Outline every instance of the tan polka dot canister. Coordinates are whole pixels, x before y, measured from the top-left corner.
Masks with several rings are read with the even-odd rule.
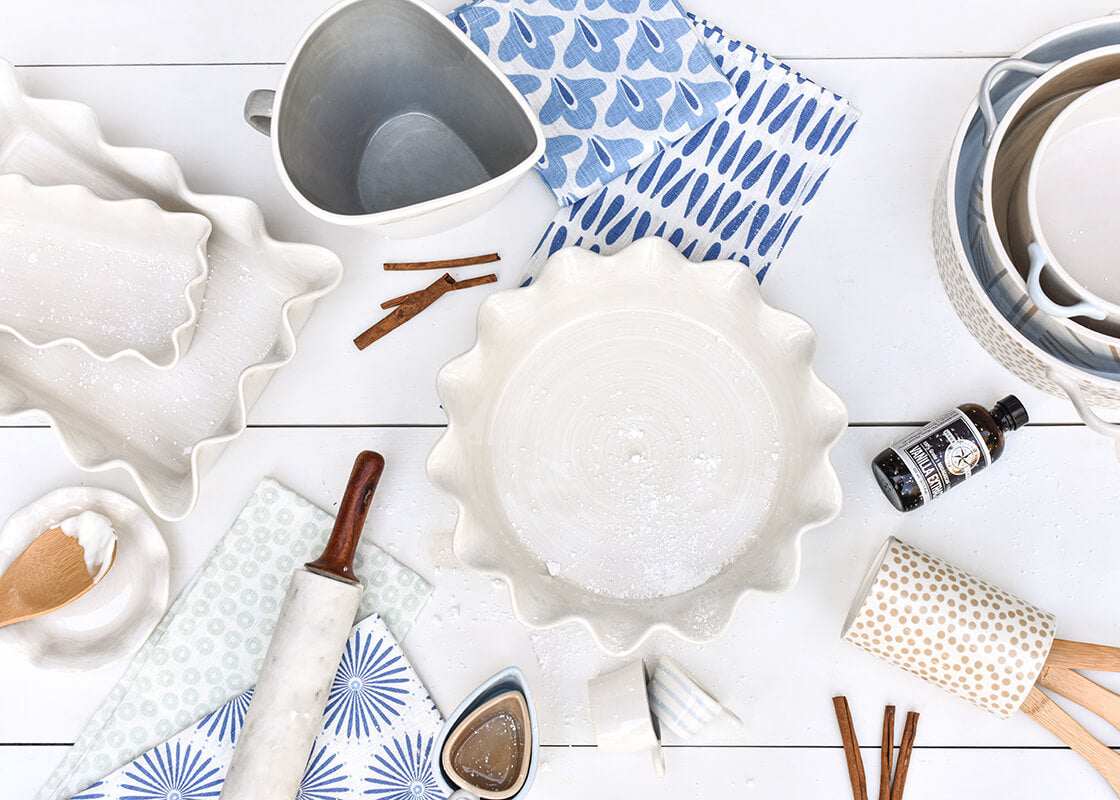
[[[842,639],[922,678],[1006,720],[1019,709],[1043,667],[1055,635],[1055,617],[1025,601],[892,537],[887,540],[858,592],[842,633]]]

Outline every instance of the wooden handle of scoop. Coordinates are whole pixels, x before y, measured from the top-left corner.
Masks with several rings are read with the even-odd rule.
[[[1037,681],[1038,684],[1072,701],[1093,712],[1120,730],[1120,696],[1077,672],[1068,669],[1046,666],[1041,672]]]
[[[1116,672],[1120,672],[1120,648],[1103,645],[1055,639],[1046,662],[1047,666],[1064,668]]]
[[[1090,763],[1105,779],[1120,798],[1120,755],[1106,746],[1094,737],[1039,688],[1034,686],[1020,709]]]
[[[374,451],[363,451],[357,457],[341,501],[333,530],[322,555],[316,560],[304,565],[310,570],[351,582],[357,582],[353,569],[353,560],[371,502],[384,468],[384,457]]]

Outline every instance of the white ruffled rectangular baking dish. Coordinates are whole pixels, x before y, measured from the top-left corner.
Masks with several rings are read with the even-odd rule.
[[[86,187],[73,184],[38,186],[17,173],[0,174],[0,319],[0,331],[12,334],[31,347],[43,349],[61,344],[75,345],[102,362],[130,356],[162,370],[174,366],[188,348],[195,329],[209,271],[206,245],[212,226],[206,217],[193,213],[168,213],[148,199],[103,200]]]
[[[155,513],[168,521],[186,517],[197,502],[200,475],[226,444],[245,430],[247,414],[275,370],[290,361],[296,352],[295,336],[309,317],[314,301],[334,288],[341,279],[342,266],[336,255],[319,246],[277,242],[267,235],[259,207],[245,198],[196,194],[187,187],[179,165],[169,153],[151,149],[113,147],[104,141],[93,110],[77,102],[31,98],[22,91],[14,67],[0,58],[0,173],[20,173],[39,185],[81,183],[104,199],[147,198],[169,212],[195,212],[206,216],[214,226],[208,244],[210,271],[204,302],[190,348],[173,369],[158,370],[136,361],[99,362],[74,346],[62,345],[45,350],[32,349],[10,334],[0,334],[0,416],[42,411],[56,429],[68,458],[89,472],[121,467],[128,472]]]

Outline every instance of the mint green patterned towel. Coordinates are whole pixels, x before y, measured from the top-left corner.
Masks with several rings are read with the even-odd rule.
[[[35,800],[64,800],[254,685],[293,570],[318,554],[328,537],[334,521],[331,516],[270,478],[262,479],[239,516],[190,584],[185,588],[44,787]],[[407,633],[431,593],[432,585],[364,539],[355,557],[355,570],[365,589],[358,618],[378,612],[397,641]]]

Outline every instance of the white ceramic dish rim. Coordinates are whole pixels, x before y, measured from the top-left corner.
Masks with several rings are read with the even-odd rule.
[[[311,201],[295,186],[288,174],[281,155],[279,130],[274,130],[270,138],[274,164],[282,182],[286,189],[306,211],[327,222],[347,226],[380,226],[420,217],[484,195],[519,178],[541,158],[545,148],[545,138],[541,124],[523,96],[489,58],[447,18],[420,0],[403,0],[427,14],[465,46],[479,62],[485,66],[511,96],[534,131],[536,146],[527,157],[501,174],[473,187],[451,194],[402,207],[368,214],[348,215],[327,211]],[[351,6],[364,3],[370,0],[344,0],[330,8],[313,21],[303,33],[288,59],[274,96],[272,118],[278,120],[282,112],[282,99],[295,62],[314,33],[329,20]]]
[[[169,332],[167,342],[171,346],[162,353],[154,351],[144,352],[135,347],[127,347],[114,351],[99,351],[93,344],[76,337],[68,336],[51,339],[37,339],[29,332],[12,325],[0,322],[0,331],[9,332],[29,347],[41,349],[62,345],[76,346],[100,362],[108,362],[124,357],[135,358],[156,369],[170,369],[176,365],[189,344],[193,329],[197,322],[209,273],[209,263],[205,247],[212,228],[209,218],[195,212],[166,212],[150,199],[103,200],[87,187],[75,184],[43,186],[33,183],[17,173],[0,174],[0,185],[9,180],[20,187],[20,191],[32,190],[46,193],[61,199],[69,196],[85,206],[91,203],[108,204],[122,214],[130,213],[135,217],[154,214],[181,218],[196,217],[205,224],[199,227],[201,232],[194,249],[194,260],[199,266],[198,272],[185,284],[184,294],[187,317]]]
[[[1116,382],[1092,372],[1080,369],[1057,358],[1037,345],[1008,321],[992,303],[979,281],[962,240],[957,204],[957,174],[964,141],[974,124],[981,124],[979,100],[974,97],[964,114],[953,140],[946,166],[944,194],[936,197],[935,204],[944,204],[934,213],[944,215],[948,221],[947,230],[958,267],[978,303],[989,312],[986,317],[998,326],[1017,345],[1039,361],[1048,379],[1067,395],[1087,426],[1097,433],[1117,439],[1117,449],[1120,456],[1120,429],[1101,418],[1089,407],[1084,395],[1084,387],[1090,387],[1106,395],[1114,395],[1120,388]],[[1092,33],[1096,28],[1115,27],[1120,38],[1120,20],[1118,12],[1072,24],[1051,32],[1021,48],[1013,57],[1027,59],[1044,48],[1082,33]],[[1098,48],[1087,47],[1082,53]]]
[[[264,377],[290,362],[297,352],[296,332],[292,322],[293,309],[313,302],[333,290],[342,281],[343,267],[335,254],[317,245],[277,241],[267,234],[259,206],[247,199],[234,196],[198,194],[189,189],[178,162],[167,152],[151,148],[122,147],[108,144],[104,139],[95,112],[87,105],[73,101],[32,97],[24,91],[12,64],[0,58],[0,93],[6,83],[16,91],[17,100],[54,116],[79,118],[78,126],[91,136],[91,147],[126,174],[159,173],[171,191],[193,206],[208,197],[224,203],[235,203],[250,210],[253,221],[253,239],[263,249],[282,248],[290,252],[303,251],[324,264],[323,270],[326,278],[321,287],[288,298],[280,306],[280,335],[276,341],[283,345],[284,355],[250,364],[239,374],[234,407],[235,423],[229,432],[201,439],[191,445],[189,502],[180,508],[169,509],[134,465],[123,458],[85,459],[70,440],[62,434],[59,421],[49,409],[26,406],[3,412],[0,416],[15,417],[24,413],[36,412],[42,414],[59,435],[58,439],[67,458],[78,467],[89,472],[122,469],[133,479],[147,504],[160,518],[170,521],[183,520],[194,508],[198,499],[201,476],[200,461],[204,454],[217,450],[243,433],[247,427],[247,384],[258,375]]]
[[[1008,253],[997,228],[992,188],[996,163],[1000,157],[1001,149],[1012,128],[1019,122],[1019,117],[1023,109],[1041,89],[1066,74],[1088,63],[1102,59],[1120,59],[1120,44],[1087,50],[1052,66],[1036,77],[1016,98],[1002,115],[987,145],[981,173],[981,195],[989,257],[994,258],[1006,272],[1015,293],[1047,318],[1049,324],[1060,326],[1079,338],[1083,337],[1092,340],[1105,349],[1120,346],[1120,341],[1096,330],[1079,324],[1070,315],[1049,314],[1037,305],[1026,280]],[[998,70],[1001,64],[1019,59],[1019,55],[993,65],[992,71]],[[1079,102],[1077,97],[1071,104]]]
[[[540,275],[530,286],[495,293],[483,303],[478,316],[478,339],[470,350],[444,365],[437,377],[437,390],[448,417],[448,427],[430,452],[426,468],[431,483],[454,499],[458,513],[454,537],[455,554],[467,566],[503,580],[508,587],[515,616],[529,629],[544,629],[575,621],[587,629],[600,649],[619,657],[633,652],[653,633],[665,630],[686,641],[700,643],[715,639],[727,629],[741,600],[751,593],[778,595],[794,587],[800,574],[802,539],[807,532],[830,522],[839,514],[842,503],[841,485],[829,458],[833,448],[847,427],[848,415],[839,396],[816,376],[811,364],[816,342],[815,332],[804,319],[772,307],[763,300],[756,279],[737,262],[713,261],[696,264],[687,260],[673,247],[657,237],[646,237],[613,256],[600,256],[576,247],[563,248],[551,257]],[[654,603],[701,593],[713,582],[723,582],[726,570],[736,562],[734,558],[710,580],[681,594],[641,601],[621,600],[591,594],[607,612],[598,614],[594,605],[581,611],[560,608],[554,603],[545,613],[533,614],[526,599],[525,576],[538,585],[541,577],[511,558],[504,565],[478,564],[470,552],[476,541],[490,538],[478,515],[470,511],[468,494],[456,485],[456,468],[461,466],[460,428],[466,425],[459,418],[459,408],[447,385],[449,376],[471,362],[481,363],[486,349],[488,308],[501,301],[503,295],[530,293],[555,299],[555,293],[568,280],[559,273],[588,268],[592,273],[611,268],[600,263],[606,259],[630,258],[648,268],[652,253],[667,257],[726,292],[732,286],[753,287],[744,291],[750,315],[780,315],[788,333],[792,329],[805,336],[804,348],[799,350],[798,375],[802,371],[812,399],[807,399],[805,409],[813,409],[827,434],[811,443],[821,447],[815,467],[803,471],[813,477],[804,483],[818,488],[804,490],[819,515],[798,520],[795,528],[784,534],[790,559],[789,582],[780,588],[770,589],[741,585],[733,592],[727,587],[707,605],[709,619],[719,620],[703,627],[674,620],[647,621],[629,625],[623,636],[607,637],[602,630],[626,615],[617,608]]]
[[[1111,95],[1120,96],[1120,80],[1114,80],[1091,89],[1074,100],[1062,110],[1044,134],[1030,165],[1027,177],[1027,205],[1034,241],[1045,257],[1045,268],[1053,274],[1071,294],[1103,311],[1109,321],[1120,321],[1120,305],[1102,297],[1085,286],[1058,259],[1047,241],[1038,208],[1037,193],[1045,154],[1061,133],[1061,128],[1070,117],[1104,97]]]
[[[131,553],[143,548],[147,563],[145,594],[132,604],[143,611],[143,624],[124,631],[115,648],[103,650],[100,658],[79,662],[71,658],[51,658],[42,635],[36,635],[35,620],[5,630],[4,640],[33,667],[68,672],[97,669],[110,665],[130,656],[140,648],[160,622],[168,606],[169,596],[169,551],[159,528],[143,508],[127,497],[111,490],[89,486],[75,486],[56,489],[14,511],[0,527],[0,535],[12,528],[20,529],[30,525],[33,529],[44,530],[75,511],[91,509],[110,517],[116,529],[119,525],[118,512],[130,515],[146,532],[117,530],[118,536]],[[84,597],[76,603],[88,602]],[[111,568],[105,579],[112,575]]]

